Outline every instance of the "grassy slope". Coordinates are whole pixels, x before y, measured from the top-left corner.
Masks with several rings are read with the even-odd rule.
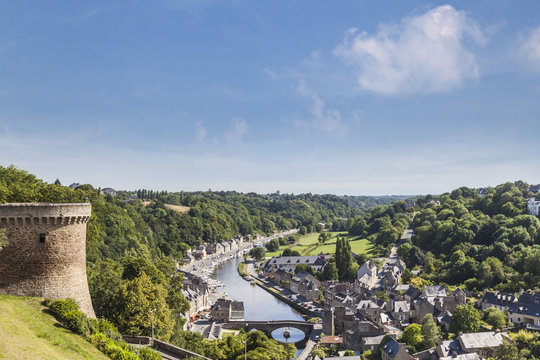
[[[266,253],[266,257],[279,256],[285,248],[288,248],[299,251],[303,255],[317,255],[322,252],[325,254],[335,254],[335,245],[336,241],[335,237],[329,240],[324,244],[319,245],[318,240],[319,233],[306,234],[308,235],[301,236],[297,244],[281,246],[277,251]],[[339,234],[343,235],[350,241],[352,253],[353,252],[357,254],[370,252],[373,246],[373,244],[366,239],[361,239],[358,237],[350,236],[345,232],[331,232],[332,236]]]
[[[59,326],[55,319],[41,310],[40,300],[33,298],[24,298],[0,295],[0,359],[109,359],[93,346],[82,338]]]

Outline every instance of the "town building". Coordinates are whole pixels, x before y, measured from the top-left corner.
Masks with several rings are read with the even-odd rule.
[[[539,214],[540,205],[540,201],[538,201],[534,198],[530,198],[527,205],[528,207],[528,211],[530,215],[538,216]]]
[[[519,297],[517,302],[511,305],[508,310],[508,319],[515,324],[522,324],[531,329],[540,330],[540,294],[532,293],[522,293]]]
[[[281,269],[287,272],[294,272],[296,268],[299,264],[304,264],[310,267],[315,271],[322,271],[331,257],[330,255],[325,255],[322,254],[314,256],[289,256],[273,257],[265,263],[263,265],[262,270],[265,274],[267,276],[274,273],[276,270]]]
[[[210,314],[212,321],[219,323],[235,321],[244,321],[244,306],[243,302],[239,301],[235,301],[221,298],[217,300],[211,308]]]
[[[512,305],[517,302],[517,297],[511,294],[508,294],[496,292],[485,291],[483,297],[479,300],[482,311],[486,310],[488,308],[495,308],[500,310],[504,312]]]
[[[406,348],[406,344],[398,343],[395,339],[391,338],[381,347],[381,360],[409,360],[413,358],[409,353]]]

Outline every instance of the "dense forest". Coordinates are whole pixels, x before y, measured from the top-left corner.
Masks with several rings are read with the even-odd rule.
[[[416,198],[415,206],[407,206],[401,201],[386,207],[376,207],[362,215],[343,221],[343,229],[354,235],[366,236],[376,244],[378,249],[375,256],[388,250],[399,237],[406,225],[408,215],[414,218],[410,225],[414,230],[414,237],[398,248],[398,254],[403,257],[409,268],[422,268],[421,280],[427,283],[445,283],[453,285],[464,285],[470,290],[482,290],[487,288],[516,293],[520,288],[540,290],[540,220],[535,216],[527,215],[527,199],[535,196],[540,198],[540,194],[532,193],[528,184],[519,181],[514,183],[506,183],[489,189],[481,196],[477,190],[464,187],[436,196],[429,195]]]

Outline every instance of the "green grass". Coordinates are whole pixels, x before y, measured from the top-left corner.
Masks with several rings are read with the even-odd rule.
[[[240,275],[241,276],[245,276],[249,275],[247,271],[247,264],[246,264],[242,262],[238,264],[238,272]]]
[[[0,295],[0,359],[77,359],[93,359],[104,360],[109,358],[81,337],[60,326],[52,316],[43,312],[39,299],[33,298],[25,298]]]
[[[336,235],[341,234],[350,241],[352,253],[353,252],[357,254],[364,253],[370,253],[374,245],[366,239],[361,239],[358,237],[350,236],[345,232],[330,232],[332,238],[323,244],[319,244],[318,239],[320,233],[313,233],[301,236],[296,244],[280,246],[279,250],[272,252],[267,252],[266,257],[280,256],[284,249],[289,248],[297,251],[304,255],[317,255],[321,252],[325,254],[334,254],[335,252]]]
[[[365,253],[369,254],[373,248],[373,244],[369,240],[365,239],[360,239],[357,237],[351,237],[349,239],[351,247],[351,251],[357,254]],[[324,254],[329,254],[333,255],[335,252],[336,240],[328,242],[321,246],[316,247],[309,252],[309,255],[317,255],[322,252]]]

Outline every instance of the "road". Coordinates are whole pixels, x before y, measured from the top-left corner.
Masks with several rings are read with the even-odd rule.
[[[310,335],[310,339],[307,342],[305,347],[301,353],[297,358],[297,360],[306,360],[316,346],[321,333],[322,333],[322,325],[320,324],[316,324],[314,328],[314,329]]]

